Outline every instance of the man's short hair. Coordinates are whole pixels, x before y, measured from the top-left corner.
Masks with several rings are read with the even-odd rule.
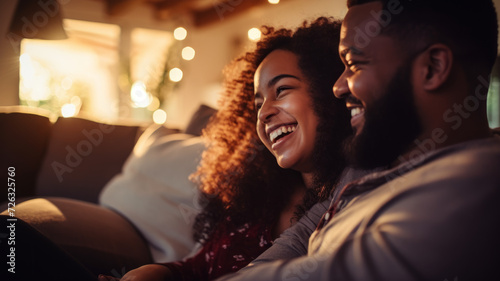
[[[394,7],[398,7],[398,14],[391,14],[389,22],[382,30],[382,34],[388,35],[400,40],[402,47],[408,49],[409,53],[417,52],[416,48],[421,48],[436,43],[442,43],[450,47],[455,57],[462,65],[470,81],[480,75],[489,75],[497,57],[498,39],[498,28],[497,17],[494,5],[491,0],[371,0],[347,0],[347,8],[371,2],[381,2],[385,11],[394,11]]]

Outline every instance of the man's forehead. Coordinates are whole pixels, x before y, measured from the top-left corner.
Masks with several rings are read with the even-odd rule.
[[[379,35],[382,28],[379,16],[383,8],[382,2],[377,1],[364,4],[352,6],[348,11],[344,19],[342,24],[340,37],[341,41],[341,46],[349,47],[353,46],[361,49],[367,46],[370,40],[370,39]]]

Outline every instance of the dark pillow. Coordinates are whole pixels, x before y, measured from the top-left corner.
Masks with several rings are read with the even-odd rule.
[[[202,132],[202,129],[204,129],[208,123],[210,119],[217,111],[217,110],[206,105],[201,105],[198,109],[193,115],[185,131],[186,134],[192,134],[190,135],[200,136]]]
[[[115,175],[120,172],[123,164],[132,150],[136,141],[139,126],[127,126],[109,125],[79,118],[59,118],[53,126],[49,144],[45,158],[38,176],[36,193],[40,196],[55,196],[71,198],[97,203],[99,194],[104,185]]]
[[[2,135],[0,139],[0,180],[3,184],[0,202],[5,202],[8,198],[8,167],[15,169],[14,174],[10,182],[14,184],[15,190],[9,190],[14,191],[16,199],[23,197],[33,196],[35,192],[35,181],[45,152],[51,129],[52,124],[48,116],[28,113],[13,112],[9,112],[1,108],[5,112],[0,112],[0,131]]]

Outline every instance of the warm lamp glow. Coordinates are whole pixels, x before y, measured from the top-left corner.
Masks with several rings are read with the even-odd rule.
[[[144,83],[141,81],[137,81],[132,85],[131,90],[131,99],[133,103],[136,107],[143,108],[147,107],[150,103],[151,103],[152,99],[151,95],[146,91],[146,87]]]
[[[68,103],[64,104],[61,108],[61,113],[63,117],[72,117],[76,116],[79,112],[81,108],[82,104],[82,101],[80,97],[78,96],[73,96],[70,101],[70,103]]]
[[[28,54],[24,53],[22,54],[21,54],[19,59],[21,64],[31,63],[31,56]]]
[[[49,87],[49,82],[51,78],[50,72],[39,63],[35,60],[28,54],[24,53],[19,57],[20,63],[21,92],[20,96],[25,99],[28,99],[32,101],[44,101],[49,99],[51,95],[51,91]]]
[[[78,110],[81,107],[82,103],[82,101],[80,97],[78,96],[73,96],[71,99],[70,103],[74,105]]]
[[[183,73],[181,69],[178,68],[174,68],[170,70],[169,75],[170,80],[174,82],[178,82],[182,80],[183,76]]]
[[[183,48],[182,53],[182,57],[184,60],[188,60],[188,61],[192,60],[195,56],[195,50],[193,48],[188,46],[188,47]]]
[[[281,1],[279,0],[269,0],[267,1],[271,4],[277,4]]]
[[[73,84],[73,80],[69,77],[65,77],[61,82],[61,87],[65,90],[69,90],[72,86]]]
[[[187,31],[186,29],[182,27],[179,27],[174,30],[174,37],[175,39],[180,41],[184,40],[187,36]]]
[[[164,124],[166,122],[167,118],[167,114],[164,110],[160,109],[154,111],[153,115],[153,119],[154,123],[159,124]]]
[[[76,107],[74,104],[68,103],[69,104],[64,104],[61,109],[61,113],[63,117],[67,118],[68,117],[72,117],[76,115]]]
[[[33,85],[33,83],[36,77],[36,69],[35,69],[37,65],[33,62],[30,55],[25,53],[20,56],[20,74],[23,81],[24,87],[31,89]]]
[[[248,32],[248,38],[253,41],[258,41],[261,37],[261,31],[257,28],[251,28]]]
[[[148,106],[147,109],[151,111],[153,111],[157,110],[160,106],[160,102],[158,98],[157,97],[153,97],[151,102]]]

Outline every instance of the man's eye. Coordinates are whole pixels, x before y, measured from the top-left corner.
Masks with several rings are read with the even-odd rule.
[[[261,106],[262,108],[262,103],[260,102],[258,102],[254,104],[255,108],[256,111],[260,110]]]
[[[352,70],[356,70],[360,67],[359,66],[363,64],[362,62],[358,61],[349,61],[347,64],[348,67]]]

